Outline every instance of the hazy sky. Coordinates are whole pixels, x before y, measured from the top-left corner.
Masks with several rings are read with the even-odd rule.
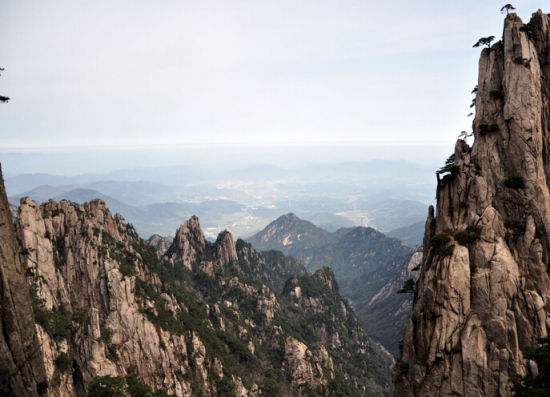
[[[476,81],[479,50],[471,46],[481,36],[501,36],[503,17],[498,10],[505,2],[489,0],[431,1],[272,0],[213,1],[71,0],[0,0],[0,66],[7,68],[0,79],[0,94],[12,97],[10,104],[0,104],[0,151],[17,147],[37,148],[75,145],[162,144],[185,144],[197,142],[352,142],[356,141],[411,142],[453,142],[461,129],[468,129],[472,121],[466,117]],[[547,1],[523,1],[513,3],[524,20]]]

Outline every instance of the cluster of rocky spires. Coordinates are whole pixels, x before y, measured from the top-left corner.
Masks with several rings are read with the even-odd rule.
[[[543,369],[522,353],[528,348],[537,346],[541,338],[547,338],[550,325],[550,280],[549,276],[550,214],[550,41],[549,16],[539,10],[526,25],[516,14],[509,14],[505,20],[502,40],[481,52],[473,128],[475,140],[471,148],[462,139],[457,142],[453,156],[442,170],[444,174],[437,186],[437,209],[430,208],[424,239],[424,258],[414,300],[413,311],[406,328],[401,356],[396,366],[394,395],[399,396],[509,396],[514,394],[514,386],[523,377],[536,378]]]
[[[390,394],[392,358],[364,335],[350,306],[340,295],[332,270],[325,268],[309,275],[301,262],[277,252],[260,253],[242,239],[234,242],[230,233],[222,232],[213,244],[205,240],[197,217],[193,217],[183,224],[168,247],[158,238],[151,239],[151,244],[161,245],[159,251],[140,238],[132,227],[118,214],[112,216],[102,200],[82,204],[50,201],[39,206],[27,197],[21,200],[14,226],[3,190],[0,206],[1,225],[2,291],[0,350],[4,354],[0,362],[0,394],[8,396],[83,396],[114,385],[139,388],[154,396],[209,396],[330,395]]]

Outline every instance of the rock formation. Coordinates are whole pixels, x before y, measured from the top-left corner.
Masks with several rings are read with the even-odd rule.
[[[516,14],[506,16],[502,41],[482,51],[479,63],[479,77],[475,102],[476,113],[473,125],[475,140],[471,149],[462,139],[457,142],[454,155],[442,169],[437,189],[437,209],[430,208],[424,240],[424,257],[412,314],[407,324],[401,357],[396,366],[395,396],[510,396],[517,376],[537,375],[537,363],[525,359],[522,352],[527,347],[537,345],[538,339],[548,336],[550,293],[549,265],[550,227],[550,37],[549,16],[539,11],[525,25]]]
[[[89,388],[105,382],[122,382],[179,396],[203,395],[254,396],[276,395],[293,396],[349,392],[362,395],[368,392],[383,395],[389,392],[389,360],[363,334],[349,305],[340,297],[334,276],[328,268],[311,275],[306,273],[302,263],[276,252],[259,253],[242,240],[234,242],[230,232],[222,232],[213,244],[204,239],[198,218],[192,217],[179,228],[171,245],[163,255],[139,238],[132,226],[119,215],[112,216],[102,199],[83,204],[50,201],[38,206],[28,198],[22,198],[16,224],[17,234],[23,248],[27,283],[30,288],[36,326],[28,325],[28,331],[36,330],[47,381],[46,396],[84,396]],[[32,314],[27,303],[27,318]]]
[[[8,201],[0,168],[0,395],[17,397],[36,396],[46,388],[46,379],[44,367],[42,362],[40,344],[35,330],[30,298],[25,279],[25,270],[19,257],[27,252],[22,251],[16,239],[11,210]]]

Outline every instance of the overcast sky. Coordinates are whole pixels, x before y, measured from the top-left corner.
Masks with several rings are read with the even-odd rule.
[[[0,0],[0,66],[7,68],[0,79],[0,94],[12,97],[10,104],[0,104],[0,151],[15,148],[99,145],[267,142],[453,142],[460,131],[470,127],[469,106],[477,76],[478,49],[471,48],[480,36],[501,36],[503,16],[498,12],[504,2],[491,0],[431,1],[272,0],[213,1],[71,0]],[[547,1],[522,1],[513,3],[524,20]]]

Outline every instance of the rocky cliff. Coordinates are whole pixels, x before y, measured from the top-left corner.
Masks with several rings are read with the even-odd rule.
[[[550,299],[549,258],[550,236],[550,34],[548,15],[538,11],[526,25],[516,14],[506,16],[502,40],[481,53],[476,101],[476,114],[473,124],[475,140],[471,148],[461,139],[456,144],[455,153],[441,170],[437,190],[437,210],[430,209],[424,240],[424,257],[412,314],[407,324],[401,357],[396,367],[395,382],[395,395],[511,396],[517,376],[537,376],[537,363],[526,359],[522,353],[526,347],[537,345],[539,338],[547,337],[550,324],[548,317]]]
[[[314,274],[307,274],[302,264],[277,252],[258,253],[244,241],[234,242],[230,233],[222,232],[213,244],[204,239],[198,218],[192,217],[179,228],[173,241],[163,255],[138,237],[134,229],[119,215],[112,216],[102,200],[82,204],[49,201],[39,206],[27,198],[21,200],[17,221],[17,234],[23,248],[27,278],[48,386],[45,392],[48,396],[83,396],[90,390],[138,387],[156,395],[197,396],[296,396],[313,394],[382,395],[389,392],[389,360],[363,334],[351,309],[341,297],[331,270],[323,269]]]
[[[46,377],[44,367],[41,358],[41,347],[34,326],[33,315],[29,290],[26,286],[25,271],[20,258],[27,252],[22,250],[16,239],[11,209],[8,202],[0,169],[0,396],[36,396],[46,388]]]

